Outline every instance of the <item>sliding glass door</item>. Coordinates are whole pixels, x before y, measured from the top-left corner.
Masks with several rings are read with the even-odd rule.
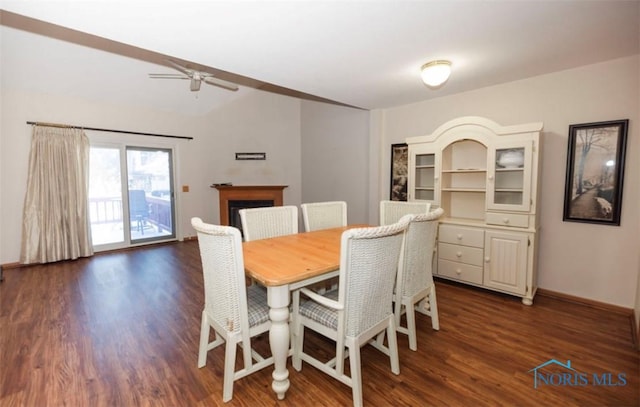
[[[92,144],[90,160],[90,175],[89,204],[93,244],[96,251],[124,247],[149,242],[174,239],[176,235],[174,226],[175,206],[173,183],[173,155],[171,149],[120,145]]]

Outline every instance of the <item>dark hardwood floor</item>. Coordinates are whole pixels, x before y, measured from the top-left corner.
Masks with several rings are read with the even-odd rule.
[[[196,367],[201,312],[203,304],[203,286],[197,242],[186,242],[97,255],[92,258],[48,265],[4,270],[5,281],[0,284],[0,406],[203,406],[222,405],[223,348],[210,351],[206,368]],[[548,297],[537,296],[532,307],[522,305],[517,298],[438,281],[437,288],[441,330],[432,331],[429,318],[418,313],[418,352],[409,351],[407,337],[399,334],[401,375],[392,375],[387,357],[370,347],[362,348],[364,401],[368,406],[498,406],[639,406],[639,354],[632,345],[630,317]],[[234,398],[227,406],[335,406],[351,404],[351,389],[305,364],[299,373],[289,365],[291,386],[284,401],[278,401],[271,389],[271,367],[235,383]],[[332,343],[307,332],[305,346],[319,353],[332,354]],[[532,369],[552,359],[571,366],[572,371],[555,364],[541,367],[536,389]],[[268,337],[259,337],[255,346],[268,352]]]

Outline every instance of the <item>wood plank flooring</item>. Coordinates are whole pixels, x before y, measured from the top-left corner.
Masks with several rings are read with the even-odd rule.
[[[206,367],[197,369],[198,339],[203,298],[203,286],[197,242],[193,241],[97,255],[92,258],[41,266],[4,270],[5,281],[0,284],[0,406],[351,406],[351,389],[305,364],[301,373],[289,367],[291,386],[284,401],[278,401],[271,389],[271,367],[235,383],[233,401],[222,404],[223,348],[210,351]],[[370,347],[362,348],[364,403],[370,406],[640,406],[639,354],[633,347],[629,317],[547,297],[537,296],[532,307],[523,306],[517,298],[439,281],[437,288],[441,331],[432,331],[429,318],[418,313],[418,352],[411,352],[405,335],[399,335],[401,375],[392,375],[387,357]],[[305,346],[318,354],[332,354],[333,343],[307,332]],[[555,364],[539,369],[549,381],[535,387],[532,369],[552,359],[565,364],[570,360],[572,371]],[[268,354],[268,337],[258,338],[256,346]]]

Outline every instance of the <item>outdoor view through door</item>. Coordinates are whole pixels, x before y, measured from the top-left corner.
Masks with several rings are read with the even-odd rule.
[[[174,221],[174,204],[172,164],[172,150],[159,148],[106,146],[92,145],[90,159],[90,177],[89,202],[92,237],[94,248],[103,248],[108,249],[127,246],[138,243],[175,238]]]

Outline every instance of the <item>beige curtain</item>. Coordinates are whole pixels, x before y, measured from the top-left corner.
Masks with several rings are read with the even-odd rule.
[[[33,126],[27,185],[24,207],[21,254],[21,263],[26,264],[51,262],[89,256],[93,255],[87,202],[88,198],[89,161],[90,146],[88,138],[81,129]]]

